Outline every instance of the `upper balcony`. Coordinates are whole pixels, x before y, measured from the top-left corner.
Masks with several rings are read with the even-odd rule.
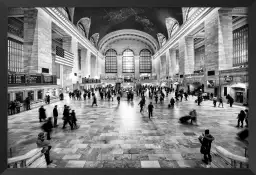
[[[20,86],[33,86],[50,85],[57,85],[57,77],[54,75],[37,74],[33,74],[19,73],[8,72],[8,85],[9,87]]]

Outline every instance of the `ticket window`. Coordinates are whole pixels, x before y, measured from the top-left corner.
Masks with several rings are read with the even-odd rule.
[[[38,94],[37,93],[38,99],[43,99],[43,92],[44,91],[40,90],[37,92]]]
[[[243,92],[236,92],[236,102],[239,103],[243,103]]]
[[[16,92],[15,95],[15,99],[21,103],[23,102],[23,92]]]
[[[30,91],[28,92],[28,96],[32,102],[33,100],[34,102],[34,91]]]

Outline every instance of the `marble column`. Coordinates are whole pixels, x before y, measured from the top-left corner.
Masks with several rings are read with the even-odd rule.
[[[185,37],[185,45],[184,62],[184,71],[185,75],[188,74],[193,74],[194,72],[194,61],[195,63],[194,56],[194,38],[192,37]]]
[[[52,25],[51,27],[52,22],[51,17],[45,12],[42,9],[28,8],[24,10],[24,70],[25,72],[34,73],[40,73],[42,72],[42,68],[46,68],[49,69],[49,74],[52,74],[52,38],[51,31],[52,33]]]
[[[140,76],[140,72],[139,61],[140,56],[139,55],[135,55],[137,56],[134,56],[135,62],[135,77],[137,80]]]

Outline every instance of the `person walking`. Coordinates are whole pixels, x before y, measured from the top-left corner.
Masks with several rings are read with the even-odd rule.
[[[217,101],[217,97],[213,97],[213,103],[214,107],[216,107]]]
[[[157,105],[158,99],[158,95],[156,93],[155,97],[155,101]]]
[[[237,119],[238,119],[237,127],[240,127],[240,123],[241,123],[241,127],[243,127],[243,123],[245,118],[246,118],[246,114],[242,109],[238,115]]]
[[[220,107],[221,104],[223,109],[223,101],[222,97],[219,97],[219,103],[218,107]]]
[[[187,97],[188,99],[188,93],[185,92],[184,94],[186,102],[187,100],[188,102]]]
[[[47,140],[45,140],[45,137],[43,132],[40,132],[38,135],[38,137],[36,143],[37,147],[39,148],[43,148],[41,152],[44,153],[45,157],[45,159],[48,166],[50,164],[54,161],[50,160],[50,151],[52,147],[50,144],[51,143]]]
[[[70,114],[69,110],[70,112],[69,106],[66,106],[63,113],[63,120],[64,120],[62,129],[65,129],[67,123],[69,123],[69,124],[71,128],[71,130],[73,130],[73,126],[70,119],[71,117],[70,118]]]
[[[120,95],[118,93],[117,99],[119,105],[120,103]]]
[[[45,110],[43,106],[41,106],[38,111],[39,111],[39,120],[41,123],[43,119],[44,121],[46,118],[46,114]]]
[[[189,114],[191,118],[191,124],[193,124],[193,120],[196,124],[197,122],[197,113],[195,109],[193,109]]]
[[[77,122],[76,113],[75,115],[75,110],[72,110],[71,117],[71,121],[74,129],[75,126],[76,130],[78,128],[77,125],[76,120]]]
[[[198,138],[201,144],[201,148],[200,151],[202,155],[203,153],[204,157],[203,162],[206,163],[208,169],[209,165],[209,163],[213,162],[212,161],[212,157],[210,153],[211,151],[211,146],[212,140],[213,142],[215,138],[210,134],[208,129],[204,131],[206,132],[204,133],[203,134],[198,137],[200,138]]]
[[[248,117],[249,113],[248,115],[248,109],[245,109],[246,116],[245,119],[246,124],[245,127],[248,127]]]
[[[150,104],[148,106],[149,120],[150,118],[151,116],[152,118],[153,109],[154,107],[151,101]]]
[[[55,129],[58,125],[57,126],[58,112],[57,106],[56,104],[53,110],[54,126]]]
[[[41,127],[43,131],[47,133],[47,140],[51,140],[51,134],[53,126],[52,123],[52,117],[49,117],[46,122],[41,126],[43,127]]]
[[[175,101],[173,97],[172,97],[170,101],[170,104],[173,109],[174,107]]]
[[[95,94],[91,95],[93,96],[93,100],[92,107],[94,106],[94,103],[97,107],[97,99]]]
[[[234,102],[234,100],[230,95],[229,100],[230,107],[232,107],[232,106]]]
[[[144,105],[144,101],[141,99],[138,105],[140,105],[140,112],[145,111],[143,109]]]

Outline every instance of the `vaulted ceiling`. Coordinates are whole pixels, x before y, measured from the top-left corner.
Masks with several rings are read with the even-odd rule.
[[[166,26],[166,18],[173,18],[177,20],[180,25],[183,23],[182,14],[182,8],[94,8],[76,7],[74,13],[73,22],[75,25],[84,18],[88,21],[90,21],[89,28],[89,33],[87,37],[89,38],[96,33],[99,33],[99,40],[107,34],[118,30],[125,29],[132,29],[139,30],[145,32],[149,34],[157,40],[158,38],[157,34],[159,33],[163,34],[168,39],[168,34]],[[82,22],[86,23],[83,19]]]

